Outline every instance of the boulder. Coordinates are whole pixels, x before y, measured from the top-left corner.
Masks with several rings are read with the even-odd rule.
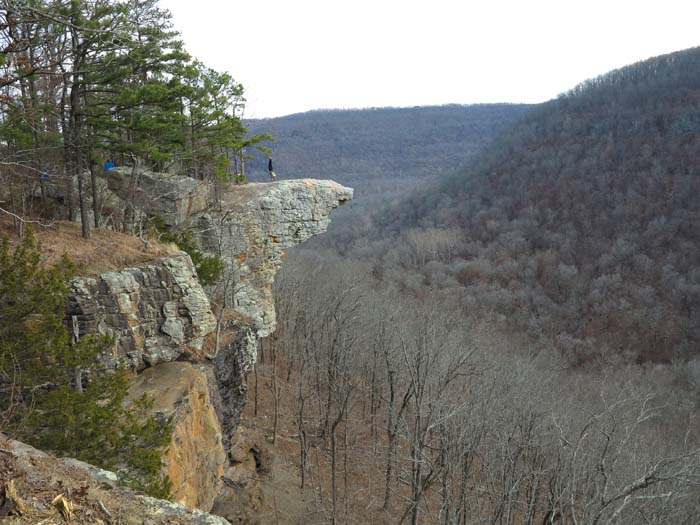
[[[129,167],[112,168],[106,172],[107,182],[109,189],[120,197],[125,202],[148,215],[159,217],[165,225],[173,227],[182,224],[193,214],[205,211],[212,204],[213,187],[211,183],[196,180],[188,177],[167,173],[158,173],[146,170],[134,170]]]

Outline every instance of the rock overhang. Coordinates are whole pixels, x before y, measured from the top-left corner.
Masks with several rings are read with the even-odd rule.
[[[233,284],[228,303],[233,309],[249,319],[259,336],[263,337],[273,333],[276,324],[272,291],[274,277],[281,265],[286,250],[326,231],[329,225],[332,210],[352,199],[354,191],[331,180],[298,179],[275,182],[230,186],[222,192],[219,209],[212,209],[191,215],[187,228],[203,251],[220,256],[226,263],[225,275]]]

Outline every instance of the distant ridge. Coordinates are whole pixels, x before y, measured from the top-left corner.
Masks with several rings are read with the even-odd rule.
[[[383,108],[318,110],[281,117],[246,121],[251,133],[270,132],[277,140],[272,144],[276,172],[283,178],[311,177],[320,178],[332,178],[344,184],[356,185],[362,193],[361,179],[395,177],[419,177],[436,174],[464,163],[468,157],[481,148],[529,110],[533,106],[514,104],[494,104],[452,105],[403,108]],[[259,155],[248,163],[247,169],[253,178],[267,176],[267,162]]]
[[[277,116],[252,118],[246,119],[246,122],[262,122],[272,120],[292,118],[300,116],[321,113],[365,112],[382,111],[426,109],[443,108],[472,108],[482,106],[486,107],[532,105],[534,104],[529,104],[509,102],[495,102],[491,103],[452,103],[428,105],[387,106],[372,106],[347,108],[339,107],[317,108],[305,111],[301,111]]]
[[[475,158],[469,168],[445,178],[434,189],[417,194],[384,216],[384,229],[425,227],[456,228],[464,235],[459,249],[449,272],[461,283],[465,302],[494,309],[532,332],[555,338],[574,362],[584,362],[600,356],[644,360],[688,359],[700,355],[700,48],[694,48],[635,63],[582,83],[556,99],[538,106]]]

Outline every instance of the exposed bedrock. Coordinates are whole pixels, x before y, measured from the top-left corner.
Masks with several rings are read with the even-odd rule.
[[[221,479],[228,462],[222,441],[221,427],[210,393],[205,365],[196,365],[186,362],[171,362],[160,364],[145,370],[139,374],[129,390],[130,401],[135,401],[145,395],[152,400],[149,411],[172,420],[173,432],[164,457],[164,472],[172,483],[172,495],[176,502],[206,511],[211,509],[214,499],[220,491]]]
[[[228,294],[230,306],[247,318],[259,336],[265,337],[275,330],[275,316],[272,288],[274,278],[281,265],[285,250],[325,231],[330,223],[331,210],[353,198],[353,190],[327,180],[304,179],[228,187],[221,195],[220,208],[193,214],[186,225],[203,251],[221,256],[226,263],[223,286]]]
[[[222,257],[226,265],[221,282],[211,288],[210,293],[226,299],[226,305],[239,315],[239,324],[248,324],[257,337],[265,337],[276,329],[272,284],[287,249],[325,231],[329,225],[331,210],[353,198],[353,190],[328,180],[305,179],[218,187],[183,176],[115,168],[107,173],[110,190],[123,201],[123,206],[161,219],[169,226],[189,231],[202,251]],[[73,281],[68,320],[72,330],[78,337],[90,332],[109,333],[116,337],[115,354],[126,358],[135,369],[183,358],[194,360],[201,357],[205,337],[214,331],[216,324],[207,298],[198,281],[189,257],[184,254],[138,267],[105,273],[97,278],[81,278]]]
[[[185,223],[193,213],[201,212],[213,206],[213,184],[179,175],[141,170],[134,170],[130,167],[118,167],[106,172],[108,189],[130,206],[150,216],[159,217],[166,226],[174,227]]]
[[[265,183],[215,185],[183,176],[145,171],[135,171],[129,168],[117,168],[106,172],[109,189],[122,200],[124,209],[133,209],[138,215],[157,217],[168,227],[189,231],[202,251],[222,257],[226,263],[226,272],[215,293],[225,293],[230,306],[247,318],[259,336],[264,337],[275,331],[275,314],[271,291],[274,277],[280,266],[285,250],[315,235],[325,232],[330,222],[330,213],[336,207],[352,199],[353,190],[329,180],[302,179]]]
[[[202,357],[205,337],[215,331],[216,320],[211,310],[209,300],[200,284],[190,258],[186,253],[177,256],[163,258],[148,264],[105,273],[95,278],[77,278],[71,281],[67,318],[70,330],[79,337],[89,333],[109,334],[115,338],[114,358],[124,358],[129,366],[139,370],[149,366],[182,358],[196,360]],[[109,356],[104,356],[105,363],[109,361]]]

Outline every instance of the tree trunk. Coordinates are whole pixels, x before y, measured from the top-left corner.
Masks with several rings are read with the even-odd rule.
[[[83,53],[82,46],[78,42],[78,38],[74,31],[72,35],[73,57],[74,57],[73,66],[72,83],[69,98],[69,130],[68,137],[70,141],[68,149],[69,155],[69,176],[77,177],[82,233],[84,239],[90,239],[90,227],[87,206],[85,199],[85,176],[83,168],[83,155],[81,142],[82,126],[82,120],[80,104],[80,92],[82,85],[80,69],[83,63]]]
[[[97,171],[94,162],[90,161],[89,163],[90,167],[91,184],[92,194],[92,205],[94,217],[94,227],[99,229],[100,225],[100,216],[99,212],[100,208],[98,200],[97,181]]]
[[[78,166],[79,171],[78,176],[78,188],[80,209],[82,238],[86,239],[90,239],[90,227],[87,203],[85,197],[85,174],[79,163]]]
[[[275,444],[278,427],[279,407],[279,388],[277,374],[277,350],[276,345],[271,345],[270,349],[272,353],[271,355],[272,369],[272,386],[274,407],[273,422],[273,430],[272,443]]]
[[[337,444],[336,431],[336,427],[334,424],[330,431],[331,449],[331,482],[332,504],[332,524],[335,525],[337,522],[337,473],[336,448]]]

